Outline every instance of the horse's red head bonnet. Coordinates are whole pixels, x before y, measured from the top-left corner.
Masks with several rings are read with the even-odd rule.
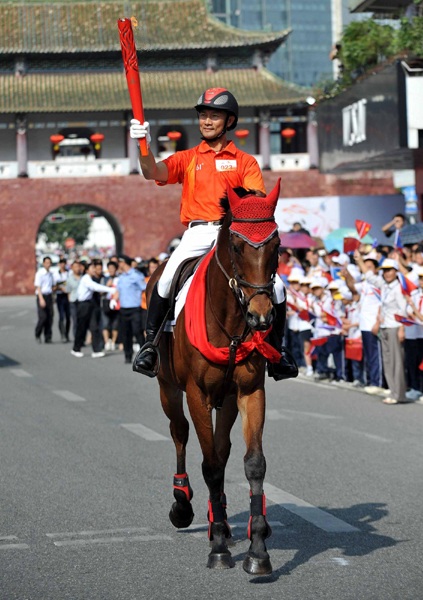
[[[274,234],[278,227],[275,221],[274,214],[279,197],[281,177],[275,187],[267,197],[263,198],[251,195],[240,198],[232,188],[227,185],[227,192],[230,208],[233,216],[233,220],[229,230],[236,234],[253,246],[258,247],[266,243]]]

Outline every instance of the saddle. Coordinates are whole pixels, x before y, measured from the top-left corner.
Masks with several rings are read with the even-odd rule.
[[[179,265],[172,280],[169,299],[169,307],[168,320],[172,321],[174,318],[176,299],[179,293],[187,281],[194,273],[206,254],[197,257],[186,259]]]

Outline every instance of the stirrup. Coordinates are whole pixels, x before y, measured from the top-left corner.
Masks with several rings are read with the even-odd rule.
[[[281,360],[278,364],[274,364],[268,361],[268,375],[277,381],[280,381],[291,378],[296,378],[299,373],[298,367],[294,358],[290,351],[285,347],[283,345],[280,351],[281,355]]]
[[[161,361],[161,357],[159,347],[150,342],[146,342],[140,349],[137,353],[133,362],[132,370],[138,373],[143,374],[151,378],[155,378],[158,374],[160,369]],[[136,363],[142,353],[143,353],[147,350],[151,350],[156,354],[157,360],[157,365],[156,369],[152,370],[147,370],[141,367]]]

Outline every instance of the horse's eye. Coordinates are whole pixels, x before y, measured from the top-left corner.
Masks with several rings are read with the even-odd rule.
[[[235,245],[232,246],[232,247],[235,254],[239,255],[239,256],[241,255],[241,251],[239,247]]]

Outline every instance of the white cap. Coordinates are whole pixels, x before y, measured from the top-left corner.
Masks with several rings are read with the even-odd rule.
[[[307,285],[311,284],[312,280],[312,278],[307,276],[305,276],[300,279],[300,284],[303,285]]]
[[[339,291],[339,292],[342,296],[342,298],[347,300],[351,300],[353,299],[353,295],[351,291],[346,287],[344,285]]]
[[[381,266],[378,268],[383,269],[392,269],[392,268],[398,271],[399,270],[399,266],[397,261],[393,259],[386,258],[383,262]]]
[[[378,260],[376,251],[374,249],[370,251],[370,253],[364,256],[363,257],[363,261],[370,260],[374,261],[379,264],[379,260]]]
[[[329,284],[327,288],[329,290],[339,290],[341,281],[337,280],[332,280]]]
[[[349,264],[350,264],[350,259],[347,254],[343,253],[342,253],[338,256],[334,256],[332,259],[333,262],[340,265],[345,266]]]
[[[303,277],[304,273],[302,270],[302,269],[297,268],[293,268],[291,271],[290,275],[288,277],[288,282],[300,282],[301,278]]]
[[[167,260],[166,259],[170,256],[165,252],[163,252],[159,254],[158,259],[161,261]]]
[[[418,267],[415,272],[418,276],[419,277],[423,277],[423,267]]]
[[[317,278],[312,279],[312,283],[310,285],[311,288],[322,287],[322,288],[326,288],[328,284],[328,281],[326,277],[315,277]]]

